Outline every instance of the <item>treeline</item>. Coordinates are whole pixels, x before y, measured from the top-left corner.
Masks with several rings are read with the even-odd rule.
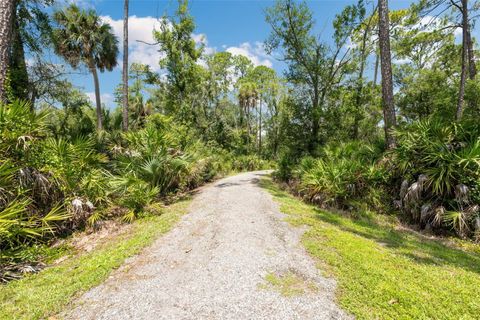
[[[284,0],[267,10],[267,22],[271,25],[272,33],[266,43],[271,52],[279,53],[288,64],[286,75],[290,90],[288,107],[291,115],[282,142],[284,149],[279,159],[278,179],[287,181],[293,191],[320,205],[339,207],[358,214],[367,211],[399,212],[402,219],[423,229],[440,233],[453,231],[462,237],[480,238],[479,204],[480,200],[479,82],[476,78],[476,48],[471,33],[478,2],[421,0],[402,10],[389,11],[388,1],[360,1],[355,5],[347,6],[334,20],[334,45],[320,41],[315,31],[311,9],[306,3]]]
[[[406,221],[435,232],[454,232],[463,237],[478,237],[480,228],[479,207],[480,200],[479,83],[476,76],[476,47],[472,32],[477,3],[472,1],[421,0],[402,10],[390,11],[386,0],[372,1],[362,0],[347,6],[334,19],[332,41],[323,41],[316,29],[312,13],[322,4],[280,0],[264,12],[271,31],[264,48],[287,63],[282,76],[266,66],[256,66],[246,57],[225,52],[209,52],[192,37],[196,25],[185,0],[179,0],[176,12],[159,18],[159,28],[153,30],[154,46],[163,54],[159,64],[163,74],[154,73],[149,66],[128,62],[128,31],[121,40],[113,34],[112,29],[94,10],[85,10],[73,4],[63,8],[54,7],[50,0],[7,0],[0,3],[0,144],[0,247],[2,259],[16,264],[25,259],[24,249],[105,219],[117,217],[129,221],[148,212],[156,212],[157,203],[167,196],[187,190],[232,170],[249,170],[277,166],[275,176],[295,192],[322,206],[339,207],[359,214],[367,211],[397,213]],[[116,109],[108,109],[102,104],[98,73],[112,70],[119,62],[119,42],[124,40],[123,73],[115,93]],[[68,74],[84,70],[91,74],[95,89],[95,103],[68,81]],[[128,1],[124,1],[124,30],[128,30]],[[55,64],[48,60],[51,55],[66,63]]]

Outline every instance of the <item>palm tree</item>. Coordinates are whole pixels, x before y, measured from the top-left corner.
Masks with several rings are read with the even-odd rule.
[[[243,123],[243,116],[246,115],[246,121],[249,135],[251,133],[251,126],[250,119],[251,109],[255,109],[258,97],[258,91],[257,86],[254,82],[246,81],[242,81],[239,91],[240,112],[241,118],[241,123]]]
[[[63,10],[54,12],[53,18],[58,24],[58,28],[54,29],[54,38],[55,52],[63,57],[73,68],[77,68],[82,64],[86,66],[92,74],[94,81],[96,102],[97,128],[99,130],[103,129],[102,112],[99,83],[97,69],[102,72],[106,70],[110,71],[117,65],[118,45],[118,41],[113,33],[110,25],[103,22],[94,10],[83,10],[73,4]]]
[[[129,0],[124,0],[124,17],[123,50],[123,122],[122,124],[124,132],[128,130],[128,24]]]

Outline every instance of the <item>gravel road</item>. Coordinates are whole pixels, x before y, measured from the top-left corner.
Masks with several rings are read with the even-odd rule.
[[[287,224],[270,194],[261,189],[257,184],[266,171],[246,173],[220,180],[204,188],[195,197],[188,213],[174,229],[159,239],[141,254],[130,259],[102,284],[83,295],[63,317],[67,319],[215,319],[350,319],[334,302],[335,281],[320,275],[313,261],[299,243],[302,231]],[[286,292],[281,292],[280,286],[286,278],[294,279]],[[278,286],[272,285],[268,278],[280,280]]]

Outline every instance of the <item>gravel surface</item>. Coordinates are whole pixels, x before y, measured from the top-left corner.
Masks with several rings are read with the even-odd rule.
[[[346,319],[351,318],[334,304],[335,281],[320,276],[313,261],[299,243],[302,230],[288,225],[271,196],[256,184],[267,171],[246,173],[223,179],[202,189],[193,201],[189,212],[173,230],[158,240],[141,254],[130,259],[101,285],[84,294],[63,317],[70,319],[234,319]],[[302,294],[286,296],[281,294],[279,289],[269,284],[264,278],[269,274],[293,274],[305,284],[295,283],[296,288],[306,288]]]

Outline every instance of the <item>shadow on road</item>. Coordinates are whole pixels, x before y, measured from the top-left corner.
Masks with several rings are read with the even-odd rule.
[[[236,183],[224,182],[226,183],[222,183],[214,186],[217,188],[225,188],[233,186],[237,186],[241,185],[240,183]]]

